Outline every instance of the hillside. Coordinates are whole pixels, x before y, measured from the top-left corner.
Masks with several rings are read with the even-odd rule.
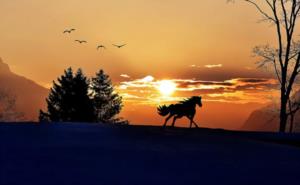
[[[122,184],[126,185],[153,184],[169,184],[174,185],[185,184],[189,185],[196,184],[232,184],[252,185],[257,184],[297,184],[300,180],[298,171],[300,166],[300,135],[275,134],[269,133],[234,132],[221,130],[199,129],[163,129],[159,127],[131,126],[126,127],[102,125],[68,123],[64,124],[49,124],[41,125],[29,124],[25,125],[11,124],[0,124],[0,185],[17,185],[21,184],[40,185],[93,185]]]
[[[38,116],[38,110],[45,107],[45,98],[47,97],[48,93],[48,89],[45,88],[39,85],[33,81],[26,78],[22,76],[20,76],[12,72],[7,64],[6,64],[0,59],[0,85],[1,89],[4,89],[9,92],[14,96],[16,97],[16,102],[17,110],[24,113],[25,115],[26,120],[37,120]]]
[[[279,117],[278,109],[279,105],[272,103],[262,108],[256,110],[252,112],[242,127],[242,130],[259,131],[278,131],[279,127]],[[300,111],[298,111],[295,116],[294,127],[294,132],[300,132]],[[297,91],[292,97],[294,101],[300,101],[300,91]],[[289,123],[287,126],[287,130],[289,130]]]

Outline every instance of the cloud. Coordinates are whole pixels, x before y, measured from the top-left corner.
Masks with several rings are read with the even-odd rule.
[[[151,82],[154,80],[154,77],[149,75],[139,81],[144,82],[146,82],[144,83]]]
[[[200,68],[202,67],[194,64],[193,64],[188,67],[195,68]]]
[[[167,99],[169,101],[174,101],[179,99],[179,97],[187,97],[195,95],[199,95],[204,96],[206,100],[211,101],[228,101],[251,102],[263,102],[267,100],[266,97],[275,92],[277,92],[278,86],[276,79],[258,78],[236,78],[223,81],[206,81],[194,79],[167,79],[171,81],[176,84],[176,90],[175,94]],[[144,103],[146,102],[150,103],[163,101],[162,96],[158,90],[159,83],[164,79],[159,80],[154,78],[154,77],[150,75],[143,78],[133,80],[129,81],[124,81],[120,83],[117,87],[118,91],[124,94],[126,94],[124,98],[126,102],[126,100],[136,100]]]
[[[145,77],[140,79],[137,79],[129,81],[125,81],[121,82],[119,86],[117,87],[120,89],[124,90],[130,88],[138,89],[141,90],[143,88],[151,88],[153,85],[154,77],[150,75],[149,75]]]
[[[120,76],[124,78],[131,78],[129,75],[125,74],[121,74]]]
[[[223,67],[223,64],[210,64],[206,65],[203,67],[211,69],[212,68],[219,68]]]

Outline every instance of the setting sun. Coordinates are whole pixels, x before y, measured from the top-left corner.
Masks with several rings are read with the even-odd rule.
[[[176,91],[176,85],[177,87],[176,83],[173,82],[169,80],[165,80],[158,82],[159,83],[158,88],[158,89],[162,95],[167,96],[169,96]]]

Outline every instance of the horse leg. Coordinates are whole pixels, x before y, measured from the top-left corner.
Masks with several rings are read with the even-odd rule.
[[[194,120],[195,114],[191,115],[192,116],[188,119],[190,119],[190,128],[192,128],[192,124],[194,124],[196,128],[199,128],[197,124],[196,124]]]
[[[174,115],[169,115],[165,120],[165,122],[163,126],[164,127],[166,127],[168,120]]]
[[[190,128],[192,128],[192,125],[193,121],[190,117]]]
[[[193,122],[197,129],[198,128],[200,127],[196,124],[196,122],[192,120],[192,124]]]
[[[187,116],[187,117],[190,121],[190,127],[188,128],[192,128],[193,118],[193,116]]]
[[[179,117],[175,116],[173,119],[172,127],[175,127],[175,123],[177,118]]]
[[[194,119],[194,115],[190,115],[192,116],[188,117],[190,120],[190,128],[192,128],[192,124],[193,124],[197,127],[195,128],[199,128],[197,124],[195,123]]]

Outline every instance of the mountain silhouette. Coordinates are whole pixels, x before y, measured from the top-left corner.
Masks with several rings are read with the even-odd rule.
[[[3,62],[0,57],[0,88],[11,94],[11,95],[16,97],[16,107],[17,111],[21,112],[25,115],[25,120],[32,121],[36,121],[38,117],[39,109],[44,108],[45,106],[45,98],[47,97],[49,90],[39,85],[33,81],[12,72],[7,64]]]
[[[251,113],[249,117],[244,124],[241,130],[260,131],[272,131],[277,132],[279,128],[279,108],[278,110],[279,104],[273,103],[271,103],[266,106],[262,108],[256,110]],[[298,111],[295,116],[294,125],[294,132],[300,132],[300,111]],[[292,99],[300,101],[300,91],[297,91],[292,97]],[[289,119],[288,121],[287,129],[288,131],[290,126],[289,123]]]
[[[9,66],[3,62],[1,58],[0,59],[0,75],[7,75],[11,74],[11,72]]]

